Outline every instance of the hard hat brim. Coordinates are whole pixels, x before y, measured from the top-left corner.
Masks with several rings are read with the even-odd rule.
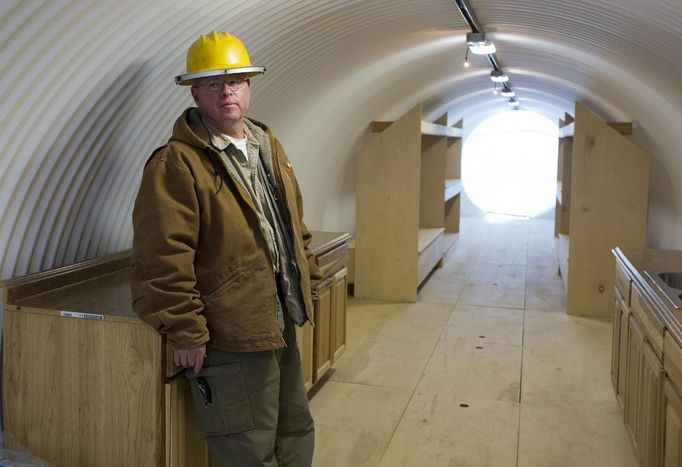
[[[192,85],[192,80],[205,77],[226,75],[233,74],[247,74],[249,78],[264,74],[266,70],[265,67],[259,66],[250,66],[246,67],[230,68],[211,70],[207,70],[175,76],[174,80],[177,85],[187,86]]]

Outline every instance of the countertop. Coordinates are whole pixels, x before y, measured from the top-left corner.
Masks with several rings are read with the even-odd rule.
[[[97,314],[127,318],[135,318],[136,316],[132,308],[132,298],[129,285],[130,270],[126,262],[120,263],[121,252],[113,256],[118,262],[120,269],[80,280],[74,283],[64,285],[60,284],[56,288],[15,300],[10,300],[9,304],[19,307],[31,307],[43,309]],[[315,256],[319,258],[335,251],[348,243],[350,237],[349,233],[313,231],[310,247]],[[54,277],[59,276],[61,267],[54,270],[54,276],[49,271],[42,272],[35,275],[45,277],[45,280],[55,283]],[[20,281],[29,280],[31,276],[27,276]],[[71,265],[62,269],[69,269],[75,266]]]

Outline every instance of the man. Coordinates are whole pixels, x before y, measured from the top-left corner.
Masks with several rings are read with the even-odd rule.
[[[175,78],[177,85],[189,85],[196,107],[187,109],[177,120],[168,143],[154,152],[146,165],[133,212],[134,241],[131,285],[134,309],[140,317],[160,331],[174,347],[175,364],[184,367],[191,384],[200,429],[205,434],[215,466],[311,466],[314,440],[313,422],[309,412],[294,327],[312,319],[312,305],[310,289],[311,272],[316,281],[321,277],[307,246],[311,237],[302,220],[302,203],[299,188],[282,146],[264,124],[245,117],[251,94],[251,77],[264,73],[265,68],[252,65],[242,41],[230,34],[213,32],[194,41],[187,54],[187,73]]]

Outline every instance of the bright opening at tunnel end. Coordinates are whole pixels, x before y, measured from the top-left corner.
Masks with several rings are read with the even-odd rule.
[[[556,189],[558,128],[556,123],[541,115],[528,111],[501,111],[483,121],[472,130],[464,142],[462,153],[462,185],[467,196],[476,207],[485,213],[487,219],[498,222],[502,220],[525,219],[539,216],[555,207]]]

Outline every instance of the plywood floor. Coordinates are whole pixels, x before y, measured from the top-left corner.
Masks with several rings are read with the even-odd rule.
[[[463,219],[460,238],[444,267],[436,272],[420,292],[418,304],[350,300],[348,314],[348,348],[310,403],[317,429],[314,465],[321,467],[393,466],[596,467],[628,467],[636,464],[617,406],[610,381],[611,322],[604,320],[566,316],[562,283],[556,268],[552,220],[540,220],[488,223],[481,219]]]

